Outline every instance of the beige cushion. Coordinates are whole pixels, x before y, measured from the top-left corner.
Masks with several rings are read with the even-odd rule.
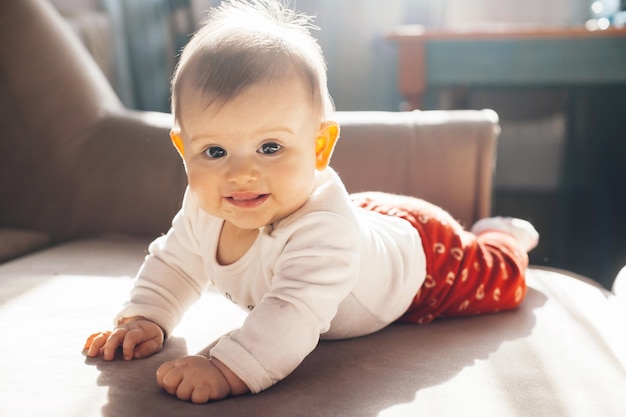
[[[197,351],[241,323],[246,314],[217,293],[209,292],[192,307],[161,353],[149,358],[130,362],[87,359],[81,354],[82,345],[90,332],[109,328],[113,315],[127,296],[134,275],[144,255],[148,241],[116,237],[69,242],[0,266],[0,332],[3,341],[0,345],[0,416],[113,416],[117,417],[156,416],[410,416],[425,415],[448,416],[621,416],[626,408],[626,363],[623,324],[626,318],[615,315],[611,296],[595,284],[552,270],[531,269],[528,277],[530,291],[521,308],[513,312],[470,318],[439,321],[429,325],[394,325],[372,336],[322,343],[291,376],[265,392],[201,406],[179,401],[162,391],[155,382],[155,370],[163,361]]]

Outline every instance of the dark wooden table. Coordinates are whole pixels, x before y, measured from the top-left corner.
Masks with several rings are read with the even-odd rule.
[[[499,30],[495,29],[464,31],[438,30],[426,30],[419,26],[401,26],[388,35],[388,39],[396,43],[398,47],[398,88],[410,109],[421,108],[423,96],[429,88],[482,86],[487,87],[600,85],[605,84],[626,83],[626,28],[619,29],[615,28],[592,31],[578,27],[545,28],[537,27],[516,27]]]

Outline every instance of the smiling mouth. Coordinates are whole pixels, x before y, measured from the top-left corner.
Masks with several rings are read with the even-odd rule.
[[[251,208],[256,207],[260,205],[267,200],[270,194],[259,194],[244,193],[240,194],[236,194],[224,197],[226,200],[233,205],[243,208]]]

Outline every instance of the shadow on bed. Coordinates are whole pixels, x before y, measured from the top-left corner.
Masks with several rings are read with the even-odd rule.
[[[522,308],[515,311],[477,317],[442,320],[423,326],[396,324],[369,336],[339,341],[323,341],[290,376],[270,389],[259,394],[242,396],[204,405],[197,405],[177,400],[158,387],[155,378],[156,369],[164,361],[187,354],[187,346],[184,339],[178,337],[168,340],[162,352],[147,359],[126,363],[88,359],[85,363],[96,365],[101,373],[97,384],[109,386],[109,403],[103,407],[102,415],[110,417],[123,415],[237,416],[255,409],[255,416],[377,416],[390,407],[414,401],[420,391],[442,384],[464,370],[492,356],[505,342],[523,338],[531,334],[536,322],[534,310],[545,303],[545,295],[530,287]],[[469,392],[476,387],[468,386]]]

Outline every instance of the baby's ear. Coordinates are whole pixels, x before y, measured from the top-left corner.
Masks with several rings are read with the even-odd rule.
[[[170,137],[174,146],[177,150],[181,157],[182,158],[184,159],[184,146],[180,131],[172,130],[170,132]]]
[[[325,121],[320,127],[316,141],[316,170],[324,170],[329,164],[332,154],[339,136],[340,127],[336,121]]]

